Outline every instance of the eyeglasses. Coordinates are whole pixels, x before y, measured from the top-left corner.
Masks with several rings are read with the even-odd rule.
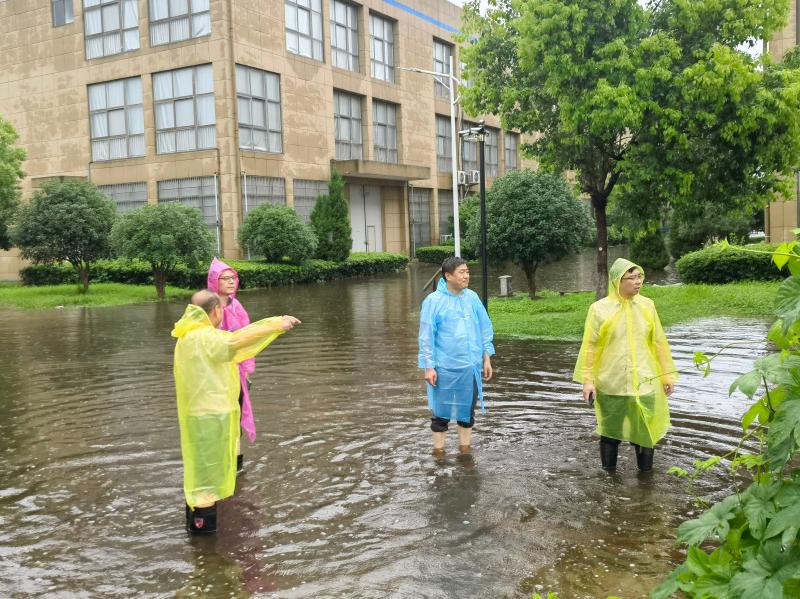
[[[218,280],[223,281],[229,282],[238,280],[238,276],[229,275],[231,276],[220,276]]]
[[[644,275],[639,274],[639,275],[628,276],[622,277],[622,280],[626,280],[641,281],[644,279]]]

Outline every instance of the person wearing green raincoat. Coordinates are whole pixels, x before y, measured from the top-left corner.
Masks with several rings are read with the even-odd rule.
[[[572,379],[582,384],[584,400],[594,405],[600,442],[601,464],[606,471],[615,471],[620,440],[628,441],[635,447],[638,467],[641,471],[652,471],[654,447],[665,434],[670,425],[667,397],[672,394],[678,377],[666,338],[653,301],[640,295],[645,270],[628,260],[619,257],[609,271],[609,295],[591,305],[587,315],[582,343]]]
[[[214,533],[217,526],[216,502],[234,494],[236,478],[236,449],[239,436],[240,410],[238,400],[240,390],[239,363],[255,356],[279,336],[301,322],[292,316],[265,318],[233,332],[217,329],[223,318],[224,310],[219,295],[205,289],[194,294],[182,317],[175,325],[171,333],[177,340],[174,353],[174,374],[184,473],[184,491],[186,503],[187,530],[194,533]]]

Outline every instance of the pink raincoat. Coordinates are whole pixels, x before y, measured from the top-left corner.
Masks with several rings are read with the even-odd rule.
[[[238,364],[242,394],[241,427],[246,433],[248,439],[252,444],[256,437],[256,430],[251,405],[248,384],[248,377],[255,369],[255,358],[250,358]],[[250,323],[249,315],[239,301],[232,294],[224,308],[223,320],[218,328],[223,330],[234,331],[242,328]],[[219,276],[226,270],[230,270],[238,276],[236,270],[214,257],[209,268],[207,280],[207,289],[219,293]]]

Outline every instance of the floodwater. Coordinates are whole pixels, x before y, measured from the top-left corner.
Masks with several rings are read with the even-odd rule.
[[[432,458],[424,393],[416,363],[417,312],[428,270],[416,267],[388,277],[243,292],[240,299],[254,317],[291,312],[304,322],[260,356],[252,393],[259,434],[256,443],[245,447],[246,471],[239,478],[236,496],[222,503],[220,532],[213,538],[191,538],[185,533],[177,423],[171,373],[173,341],[168,333],[184,306],[174,303],[108,308],[27,312],[0,310],[0,565],[0,597],[327,597],[470,598],[528,597],[535,590],[560,592],[562,599],[616,596],[638,599],[682,557],[674,545],[675,527],[695,508],[681,482],[664,471],[727,451],[737,441],[744,400],[726,396],[730,381],[765,350],[765,323],[716,319],[674,327],[667,332],[679,367],[690,370],[694,350],[713,351],[733,341],[741,342],[720,357],[708,379],[690,371],[681,380],[672,401],[673,428],[656,452],[656,472],[648,478],[636,474],[633,450],[623,443],[617,475],[601,472],[592,415],[578,399],[579,387],[570,381],[577,345],[497,340],[496,380],[487,386],[487,413],[477,416],[472,458],[459,456],[451,433],[445,458]],[[720,473],[711,473],[697,489],[713,498],[725,493],[731,483]]]

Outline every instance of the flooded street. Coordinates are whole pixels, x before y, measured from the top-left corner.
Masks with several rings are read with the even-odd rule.
[[[472,458],[459,457],[453,430],[443,459],[432,458],[424,389],[416,366],[418,309],[431,268],[416,268],[388,277],[242,292],[240,299],[252,317],[291,313],[304,322],[260,355],[251,390],[259,438],[245,448],[245,467],[234,497],[221,504],[221,529],[215,538],[189,538],[184,530],[180,451],[172,374],[172,326],[185,307],[179,303],[32,312],[0,309],[0,386],[0,595],[7,597],[401,597],[406,598],[528,597],[535,590],[560,592],[562,599],[619,597],[639,599],[682,558],[674,546],[675,528],[694,507],[679,480],[664,471],[729,450],[738,438],[745,400],[726,395],[731,381],[765,351],[766,323],[720,319],[687,323],[667,330],[678,368],[690,370],[694,351],[714,351],[733,341],[742,342],[715,362],[712,376],[684,373],[671,402],[673,428],[656,451],[656,473],[650,477],[637,476],[633,448],[623,443],[616,476],[601,471],[592,413],[579,400],[579,387],[570,380],[578,344],[496,340],[495,380],[487,386],[487,413],[477,415]],[[698,490],[714,497],[726,492],[728,481],[718,472],[703,478]],[[584,284],[574,272],[555,269],[564,280]]]

